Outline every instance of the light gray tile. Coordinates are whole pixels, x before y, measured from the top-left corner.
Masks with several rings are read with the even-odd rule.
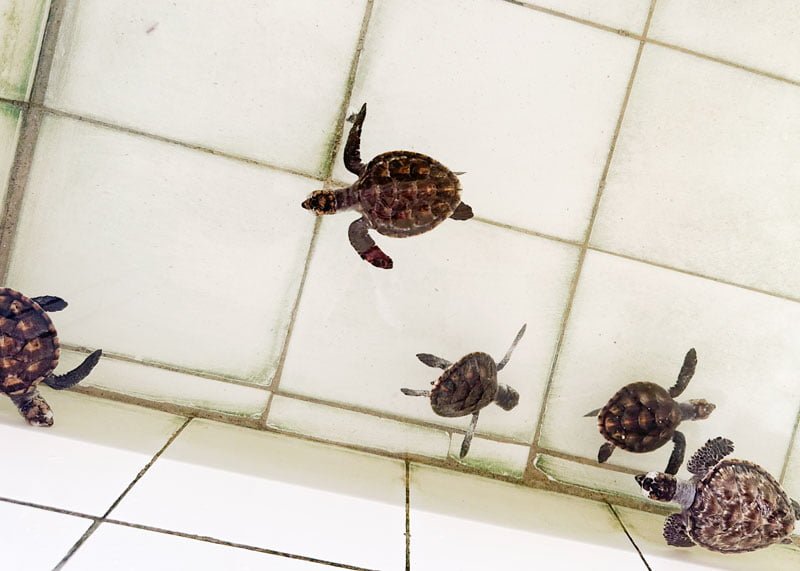
[[[38,56],[42,37],[50,3],[49,0],[0,0],[0,73],[0,97],[11,99],[24,100],[28,99]]]

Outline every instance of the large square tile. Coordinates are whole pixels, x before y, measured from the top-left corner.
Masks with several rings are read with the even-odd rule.
[[[194,420],[181,434],[111,514],[111,518],[196,534],[336,562],[378,569],[396,570],[405,568],[404,510],[405,496],[404,467],[402,462],[378,458],[290,438],[203,421]]]
[[[9,399],[4,397],[0,403],[0,439],[3,443],[4,454],[9,460],[0,471],[0,495],[20,500],[98,516],[104,513],[183,422],[182,418],[164,413],[42,387],[42,393],[54,411],[55,423],[52,428],[35,428],[27,425]]]
[[[71,516],[49,511],[0,501],[0,535],[3,539],[0,551],[0,568],[8,570],[19,570],[26,569],[32,571],[51,569],[58,564],[74,544],[92,524],[91,520]]]
[[[8,99],[27,100],[29,95],[49,7],[49,0],[0,0],[0,73],[0,96]]]
[[[430,468],[412,466],[410,494],[411,568],[418,571],[429,570],[457,569],[461,571],[490,569],[569,568],[642,570],[646,569],[615,517],[607,505],[567,496],[549,493]]]
[[[708,0],[701,2],[689,0],[659,0],[654,15],[649,37],[664,41],[740,64],[776,74],[800,82],[800,37],[797,32],[800,27],[800,5],[792,0],[774,0],[764,3],[741,0]]]
[[[106,523],[101,525],[68,561],[64,568],[71,571],[109,569],[138,571],[144,569],[179,571],[215,571],[220,569],[286,571],[332,571],[332,567],[303,560],[278,556],[175,536]]]
[[[800,298],[800,264],[794,262],[800,237],[800,193],[800,162],[795,151],[800,145],[800,88],[657,46],[646,46],[614,156],[591,241],[593,245],[740,284]]]
[[[608,0],[601,2],[590,0],[522,0],[531,5],[554,10],[571,16],[638,34],[642,33],[648,15],[650,0]]]
[[[354,110],[366,101],[370,105],[362,136],[362,157],[367,159],[387,150],[403,149],[427,153],[463,176],[464,199],[480,217],[581,241],[587,226],[638,45],[631,39],[497,0],[382,0],[374,6],[352,98]],[[335,170],[338,179],[351,180],[338,157]]]
[[[316,184],[311,180],[68,119],[48,115],[43,123],[18,227],[8,284],[32,295],[56,294],[70,302],[70,307],[53,318],[62,340],[75,345],[103,349],[135,358],[260,383],[269,383],[277,365],[304,266],[314,221],[299,206],[300,198]]]
[[[323,5],[313,0],[278,1],[240,1],[234,7],[211,0],[170,2],[159,1],[84,0],[67,4],[46,99],[50,106],[310,173],[322,172],[345,88],[366,4],[365,0],[330,0]]]
[[[11,168],[14,160],[21,121],[21,111],[15,106],[3,103],[0,103],[0,207],[2,207],[7,190],[7,185]]]
[[[482,412],[477,431],[529,441],[533,432],[578,253],[578,248],[473,221],[463,222],[448,221],[428,234],[402,240],[376,237],[396,262],[392,271],[378,270],[358,258],[347,240],[347,227],[354,215],[341,214],[324,220],[317,240],[281,378],[280,390],[463,429],[467,427],[471,418],[446,419],[435,415],[427,399],[404,396],[399,389],[429,387],[442,371],[424,366],[414,355],[427,351],[453,362],[471,351],[485,351],[500,361],[522,324],[527,322],[527,332],[498,380],[520,391],[520,404],[509,413],[492,404]]]
[[[586,258],[549,397],[540,443],[544,446],[593,460],[604,440],[598,431],[596,418],[582,417],[586,412],[604,405],[619,388],[634,381],[651,381],[669,388],[674,384],[688,348],[696,348],[698,360],[695,376],[678,401],[705,398],[717,407],[708,419],[679,425],[687,440],[686,460],[708,439],[719,435],[732,439],[737,449],[733,456],[757,462],[776,475],[780,475],[800,401],[797,373],[800,369],[800,304],[601,253],[589,252]],[[664,470],[673,445],[669,443],[654,452],[639,455],[616,450],[608,462],[641,471]]]

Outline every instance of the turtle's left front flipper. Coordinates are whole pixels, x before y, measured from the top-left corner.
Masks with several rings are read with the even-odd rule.
[[[32,298],[32,301],[36,302],[44,311],[51,312],[61,311],[67,307],[68,305],[66,301],[59,297],[46,295]]]
[[[70,388],[81,381],[89,375],[98,362],[102,354],[102,350],[98,349],[92,353],[77,367],[71,371],[62,375],[52,375],[42,381],[48,386],[57,390],[61,390]]]

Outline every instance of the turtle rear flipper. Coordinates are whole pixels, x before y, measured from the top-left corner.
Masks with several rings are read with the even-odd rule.
[[[502,360],[498,363],[496,367],[497,371],[502,370],[508,363],[515,348],[523,336],[526,330],[527,325],[523,323],[523,325],[517,334],[515,338]]]
[[[606,442],[606,443],[602,445],[598,451],[598,462],[602,463],[606,462],[613,452],[615,448],[614,444],[610,442]]]
[[[102,350],[97,350],[92,353],[79,365],[71,371],[62,375],[52,375],[42,380],[46,385],[57,390],[61,390],[70,388],[78,383],[88,376],[99,360],[102,354]]]
[[[692,547],[695,545],[688,535],[683,515],[675,513],[667,517],[663,530],[663,535],[669,545],[677,547]]]
[[[584,417],[596,417],[602,409],[603,408],[597,408],[585,414]]]
[[[667,465],[665,471],[667,474],[676,475],[681,466],[684,459],[686,447],[686,440],[684,435],[680,432],[676,431],[673,436],[674,447]]]
[[[17,407],[20,413],[30,425],[40,427],[49,427],[53,425],[54,417],[51,409],[35,387],[32,387],[29,391],[20,395],[10,396],[11,399]]]
[[[452,363],[442,358],[435,356],[431,354],[424,353],[420,353],[416,355],[419,360],[424,364],[430,367],[443,369],[447,369]]]
[[[366,102],[357,114],[349,118],[353,123],[348,135],[344,152],[344,163],[348,171],[360,176],[366,168],[361,159],[360,152],[360,140],[362,127],[366,114]]]
[[[463,202],[461,202],[450,216],[451,219],[456,220],[467,220],[473,218],[473,212],[471,207]]]
[[[691,348],[687,353],[685,357],[684,362],[680,371],[675,385],[668,390],[671,397],[676,398],[683,392],[694,375],[697,363],[697,358],[695,349]]]
[[[61,311],[68,306],[67,302],[61,298],[53,296],[39,296],[39,297],[30,298],[39,305],[44,311],[51,312]]]
[[[702,476],[706,474],[708,470],[717,464],[726,456],[733,452],[734,448],[733,442],[727,438],[718,437],[709,440],[699,449],[698,449],[690,459],[687,467],[689,472],[697,476]]]

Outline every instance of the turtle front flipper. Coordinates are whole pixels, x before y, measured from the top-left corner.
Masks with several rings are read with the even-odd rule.
[[[430,367],[443,369],[447,369],[452,363],[440,357],[435,356],[431,354],[424,353],[420,353],[415,356],[422,362],[422,363]]]
[[[701,448],[696,451],[690,459],[687,467],[690,473],[702,477],[714,466],[726,456],[733,452],[734,448],[732,440],[720,437],[709,439]]]
[[[605,463],[613,452],[616,446],[612,442],[607,442],[601,446],[598,452],[598,463]]]
[[[791,503],[795,514],[795,519],[800,520],[800,502],[799,504],[797,500],[791,499]]]
[[[361,258],[365,260],[374,266],[381,269],[390,269],[394,266],[392,259],[382,251],[368,234],[369,226],[366,220],[362,217],[354,221],[349,227],[348,236],[351,244]]]
[[[673,436],[672,440],[674,444],[674,447],[665,470],[666,473],[673,475],[677,474],[683,462],[686,448],[686,442],[685,437],[681,432],[676,431]]]
[[[677,547],[693,547],[694,543],[688,535],[686,528],[684,515],[677,513],[667,517],[663,530],[663,536],[669,545]]]
[[[11,399],[17,407],[20,413],[30,425],[40,427],[49,427],[53,425],[53,414],[51,409],[39,392],[35,386],[26,392],[20,395],[10,395]]]
[[[695,372],[697,361],[696,350],[692,347],[687,353],[685,357],[684,362],[680,371],[675,385],[669,389],[669,393],[672,398],[678,397],[685,389],[692,378]]]
[[[366,104],[365,102],[359,112],[352,118],[353,123],[348,136],[344,152],[344,162],[347,169],[351,172],[359,176],[364,172],[365,168],[360,156],[360,142],[361,132],[366,113]]]
[[[53,296],[39,296],[39,297],[30,298],[39,305],[44,311],[49,312],[61,311],[67,307],[67,302],[61,298]]]
[[[400,388],[402,393],[407,396],[420,396],[429,397],[432,391],[428,390],[423,390],[404,388]]]
[[[471,442],[475,431],[479,416],[479,411],[472,414],[472,418],[461,447],[460,451],[459,458],[463,459],[467,454],[470,448]]]
[[[473,218],[473,213],[472,208],[463,202],[461,202],[450,216],[451,219],[456,220],[467,220]]]
[[[515,348],[523,336],[526,330],[527,325],[523,323],[523,325],[517,334],[515,338],[502,360],[498,363],[496,367],[498,371],[502,370],[508,363]]]
[[[44,379],[44,383],[48,386],[57,390],[61,390],[70,388],[78,383],[88,376],[98,362],[102,354],[102,350],[96,350],[87,357],[81,364],[71,371],[62,375],[52,375]]]

